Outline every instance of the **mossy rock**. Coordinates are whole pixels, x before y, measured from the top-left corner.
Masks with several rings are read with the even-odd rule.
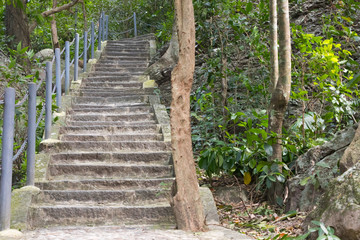
[[[335,234],[342,239],[351,240],[360,240],[360,162],[351,168],[342,175],[338,177],[332,182],[327,191],[323,196],[320,201],[317,208],[309,214],[303,226],[306,228],[310,225],[311,220],[316,220],[322,222],[327,226],[332,226],[335,230]]]

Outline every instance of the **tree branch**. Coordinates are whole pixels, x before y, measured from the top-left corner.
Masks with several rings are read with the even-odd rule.
[[[59,12],[64,11],[62,10],[67,10],[74,6],[75,5],[80,1],[78,0],[73,0],[73,1],[67,4],[63,5],[59,7],[56,7],[50,10],[46,11],[42,13],[41,12],[42,17],[47,17]],[[35,20],[30,26],[29,30],[30,32],[30,33],[36,28],[37,24],[37,23]]]

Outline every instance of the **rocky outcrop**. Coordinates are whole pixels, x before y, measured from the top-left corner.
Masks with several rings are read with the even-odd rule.
[[[37,58],[39,58],[41,62],[48,61],[46,60],[51,60],[54,56],[54,50],[52,49],[44,49],[36,53],[34,57]]]
[[[304,229],[308,228],[311,220],[315,220],[323,222],[327,226],[334,227],[336,236],[340,237],[340,239],[353,240],[360,240],[360,161],[357,164],[348,170],[342,175],[336,178],[330,185],[327,192],[321,199],[316,209],[310,213],[305,222]]]
[[[346,149],[350,144],[354,138],[357,126],[355,125],[345,130],[338,132],[334,138],[334,139],[320,146],[317,146],[311,149],[297,159],[296,164],[296,176],[289,180],[288,184],[289,190],[289,197],[287,203],[287,209],[290,210],[311,211],[314,207],[317,200],[328,188],[331,181],[340,174],[338,164]]]
[[[349,147],[346,149],[344,154],[341,159],[339,165],[341,174],[345,172],[352,167],[358,162],[360,161],[360,127],[358,127],[356,131],[356,133]]]

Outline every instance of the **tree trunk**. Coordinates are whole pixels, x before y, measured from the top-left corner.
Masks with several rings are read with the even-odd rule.
[[[269,93],[273,93],[276,87],[279,75],[278,54],[278,48],[277,43],[278,45],[277,29],[278,25],[277,20],[277,4],[276,0],[270,0],[270,58],[271,56],[270,63],[270,84]]]
[[[270,124],[269,122],[270,131],[276,133],[276,138],[272,146],[273,148],[273,153],[270,159],[271,161],[277,160],[282,161],[282,129],[284,117],[290,96],[291,86],[291,43],[290,30],[289,11],[288,0],[278,0],[279,12],[278,10],[279,24],[279,79],[273,92],[270,104]],[[271,203],[278,203],[280,198],[282,199],[282,188],[281,184],[277,182],[272,189],[270,189],[268,196]]]
[[[85,0],[81,0],[80,3],[81,1],[83,14],[84,27],[84,31],[87,31],[87,18],[86,9]]]
[[[22,48],[31,46],[30,45],[30,39],[29,24],[28,19],[26,13],[26,0],[22,0],[22,6],[19,5],[15,2],[10,4],[6,4],[5,15],[5,19],[6,35],[15,37],[14,38],[14,40],[10,42],[12,46],[9,46],[12,48],[20,42],[22,43]]]
[[[51,31],[52,35],[53,47],[54,49],[59,48],[60,48],[60,44],[58,39],[57,28],[56,23],[55,14],[51,17],[53,18],[51,22]],[[53,0],[53,8],[54,10],[57,6],[57,0]]]
[[[171,81],[172,85],[172,98],[170,118],[171,123],[172,149],[176,181],[173,187],[173,197],[171,201],[173,207],[178,228],[184,230],[198,231],[205,229],[205,219],[201,201],[193,156],[191,137],[190,114],[190,92],[192,87],[195,64],[195,27],[193,6],[191,0],[175,0],[176,23],[179,41],[179,61],[172,73]]]

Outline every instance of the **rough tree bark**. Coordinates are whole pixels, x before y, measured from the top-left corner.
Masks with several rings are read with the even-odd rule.
[[[174,23],[172,31],[172,35],[168,49],[166,51],[160,59],[154,63],[146,70],[145,74],[149,75],[151,79],[155,80],[159,85],[160,85],[168,79],[170,80],[171,76],[171,72],[177,63],[178,62],[179,54],[179,48],[178,37],[176,25]],[[175,21],[176,23],[176,18]]]
[[[272,94],[270,105],[270,114],[269,112],[270,120],[269,124],[270,128],[270,131],[276,133],[277,137],[272,145],[273,149],[273,153],[270,160],[276,160],[282,161],[282,147],[281,142],[283,121],[286,109],[289,101],[291,88],[291,41],[290,30],[289,9],[288,0],[277,0],[278,7],[279,31],[279,77],[275,88]],[[277,203],[279,198],[282,198],[282,188],[280,184],[276,183],[269,193],[268,195],[270,202]]]
[[[277,29],[278,25],[277,16],[277,0],[270,0],[269,4],[271,5],[269,6],[270,12],[270,58],[271,56],[270,65],[270,82],[269,93],[273,93],[276,87],[279,75],[278,54],[278,45],[277,47],[278,42]]]
[[[190,93],[193,81],[193,77],[195,66],[195,26],[193,5],[191,0],[175,0],[175,5],[176,23],[179,41],[179,61],[172,73],[171,81],[172,85],[172,97],[170,118],[172,139],[172,149],[176,181],[173,187],[173,196],[171,203],[173,207],[178,228],[184,230],[198,231],[205,229],[205,219],[201,201],[193,156],[191,137],[190,114]]]
[[[6,35],[9,36],[14,36],[14,40],[11,42],[17,44],[20,42],[22,43],[22,47],[29,47],[30,45],[30,36],[28,20],[26,13],[26,5],[27,1],[26,0],[22,0],[22,6],[19,6],[16,2],[15,0],[13,4],[6,4],[5,13],[5,17]]]
[[[51,26],[52,39],[53,43],[53,47],[54,49],[59,48],[60,48],[60,44],[58,38],[56,22],[55,13],[52,17]],[[57,0],[53,0],[53,8],[54,10],[57,6]]]

